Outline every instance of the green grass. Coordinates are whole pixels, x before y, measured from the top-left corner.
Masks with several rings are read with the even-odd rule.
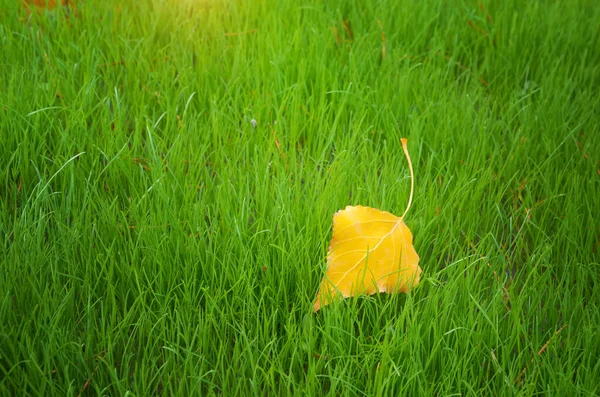
[[[588,1],[475,2],[323,1],[189,2],[148,1],[148,6],[116,6],[117,1],[79,3],[76,13],[44,12],[26,17],[14,0],[0,0],[0,395],[329,395],[333,396],[392,395],[599,395],[600,383],[600,3]],[[312,314],[312,304],[324,272],[333,214],[347,205],[367,205],[401,215],[408,199],[410,181],[399,138],[407,137],[416,175],[415,200],[405,222],[412,230],[423,273],[421,285],[410,294],[351,298]]]

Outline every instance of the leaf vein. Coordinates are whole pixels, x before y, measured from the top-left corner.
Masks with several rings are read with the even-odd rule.
[[[392,229],[391,231],[384,235],[371,251],[371,252],[376,250],[383,242],[386,238],[393,234],[393,233],[400,224],[402,221],[401,217],[396,223]],[[369,251],[366,251],[368,252],[364,255],[362,257],[358,262],[342,275],[343,276],[339,279],[338,284],[339,284],[346,278],[348,274],[358,267],[362,261],[366,258]]]

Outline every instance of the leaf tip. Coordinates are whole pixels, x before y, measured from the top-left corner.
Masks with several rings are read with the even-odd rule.
[[[315,313],[320,310],[321,306],[319,299],[317,299],[314,304],[313,307],[313,313]]]

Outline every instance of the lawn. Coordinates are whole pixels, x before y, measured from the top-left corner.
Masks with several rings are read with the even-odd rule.
[[[78,1],[74,7],[27,13],[16,0],[0,0],[0,395],[191,395],[256,396],[551,395],[600,395],[600,3],[592,0],[547,1],[431,0],[420,2],[348,0],[256,1],[200,0]],[[412,232],[423,272],[419,286],[407,294],[382,294],[344,299],[313,313],[313,304],[325,269],[334,213],[348,205],[364,205],[402,215],[410,194],[410,174],[399,140],[406,136],[415,174],[414,202],[404,221]]]

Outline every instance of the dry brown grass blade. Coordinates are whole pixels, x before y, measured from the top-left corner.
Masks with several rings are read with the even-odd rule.
[[[496,280],[502,287],[503,300],[508,310],[512,309],[511,308],[510,301],[510,297],[509,293],[508,288],[509,287],[508,282],[503,282],[495,270],[493,270],[489,262],[485,256],[481,254],[472,241],[468,238],[464,232],[461,233],[473,251],[479,256],[482,261],[486,262],[488,268],[493,271],[493,275]]]
[[[539,350],[537,354],[539,358],[549,346],[551,342],[555,339],[558,334],[566,328],[568,324],[564,324],[560,329],[556,331],[553,335]],[[527,367],[527,364],[522,370],[518,377],[515,380],[515,384],[519,383],[520,380],[522,378],[526,371]],[[534,362],[535,358],[534,356],[529,363],[531,364]],[[524,383],[525,379],[523,379],[523,381],[519,384],[521,385]]]
[[[382,60],[386,58],[387,53],[386,38],[382,23],[381,24],[380,20],[377,20],[377,22],[381,30],[382,44],[382,50],[381,54],[382,56]]]
[[[481,84],[488,88],[489,84],[484,78],[480,76],[476,76],[470,69],[461,63],[457,61],[451,60],[453,59],[449,56],[440,52],[439,52],[444,58],[448,62],[452,61],[458,67],[463,71],[470,73],[472,76],[477,78]]]
[[[252,30],[244,32],[228,32],[224,33],[224,36],[227,37],[231,37],[245,35],[256,33],[258,29],[252,29]]]
[[[77,397],[80,397],[87,389],[91,383],[93,377],[96,372],[98,371],[99,367],[98,359],[100,355],[101,354],[106,352],[104,351],[102,352],[94,355],[94,358],[96,362],[96,365],[94,369],[82,387]],[[102,355],[102,359],[106,359],[106,354]]]

